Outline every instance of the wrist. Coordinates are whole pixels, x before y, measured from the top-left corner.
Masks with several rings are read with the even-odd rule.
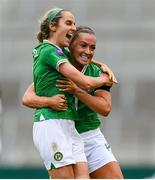
[[[74,95],[78,95],[85,92],[85,91],[79,88],[77,88],[76,90],[75,88]]]
[[[45,107],[49,107],[52,106],[54,102],[52,98],[47,97],[43,97],[42,102]]]

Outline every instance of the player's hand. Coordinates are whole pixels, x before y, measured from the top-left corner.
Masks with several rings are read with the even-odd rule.
[[[110,79],[109,75],[105,73],[104,73],[100,76],[103,76],[104,80],[104,85],[106,86],[110,86],[111,87],[112,86],[114,82]]]
[[[118,83],[118,82],[114,74],[110,68],[105,64],[102,63],[100,69],[101,67],[101,69],[103,72],[108,74],[110,80],[114,82],[114,83]]]
[[[51,102],[50,99],[49,100],[49,104],[48,102],[50,108],[57,111],[65,111],[67,108],[67,102],[66,97],[62,94],[59,94],[55,95],[51,97],[48,98],[52,98],[51,99]],[[50,105],[50,102],[52,103]]]
[[[71,94],[75,94],[76,90],[80,88],[72,81],[67,79],[61,79],[56,81],[60,83],[61,84],[57,84],[56,87],[58,87],[60,91],[67,92]]]

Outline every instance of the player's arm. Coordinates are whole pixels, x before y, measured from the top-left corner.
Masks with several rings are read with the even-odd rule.
[[[69,63],[66,62],[59,65],[59,72],[63,74],[66,78],[71,80],[75,83],[81,88],[87,90],[94,89],[101,86],[106,85],[107,85],[111,86],[113,83],[106,74],[105,72],[102,76],[98,77],[94,77],[86,76],[80,72],[73,66]]]
[[[75,92],[76,97],[82,102],[88,106],[89,108],[98,113],[104,116],[106,116],[110,113],[111,109],[111,93],[105,90],[97,90],[97,93],[96,91],[95,96],[91,95],[84,91],[85,90],[80,89]]]
[[[100,62],[93,59],[91,62],[93,64],[94,64],[100,68],[103,72],[108,74],[109,75],[109,79],[113,81],[114,83],[118,83],[118,82],[112,70],[105,64]]]
[[[65,111],[67,107],[67,104],[65,96],[61,94],[58,94],[54,96],[50,97],[41,96],[37,96],[34,89],[34,85],[33,84],[29,85],[29,86],[24,94],[22,101],[23,105],[24,105],[31,108],[36,108],[49,107],[53,109],[54,110],[61,111]]]
[[[81,89],[74,83],[72,81],[66,80],[60,80],[61,84],[57,84],[57,88],[58,87],[60,91],[65,91],[75,95],[79,100],[85,104],[91,109],[96,112],[104,116],[107,116],[111,110],[111,94],[109,89],[111,88],[107,87],[102,87],[96,91],[95,95],[92,95]]]

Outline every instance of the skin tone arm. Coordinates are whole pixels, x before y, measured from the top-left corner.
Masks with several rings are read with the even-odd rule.
[[[111,110],[111,93],[105,90],[97,90],[94,97],[94,95],[91,95],[85,91],[79,88],[76,84],[71,81],[67,80],[60,80],[61,84],[58,84],[57,87],[58,87],[60,91],[69,92],[67,93],[73,94],[82,102],[88,106],[89,108],[98,113],[104,116],[107,116]]]
[[[49,107],[53,109],[53,110],[60,111],[65,111],[67,107],[67,104],[65,96],[61,94],[58,94],[54,96],[50,97],[38,96],[35,94],[33,82],[27,89],[23,97],[22,101],[23,105],[24,105],[31,108],[36,108]]]
[[[80,101],[84,103],[90,108],[96,112],[104,116],[107,116],[111,110],[111,93],[107,91],[103,90],[97,90],[95,96],[93,96],[89,94],[83,90],[79,88],[76,84],[71,81],[67,80],[60,80],[61,83],[64,83],[62,84],[58,84],[57,86],[61,91],[65,91],[75,95]],[[23,104],[28,107],[32,108],[51,107],[52,109],[61,111],[66,110],[67,106],[66,103],[66,99],[64,102],[64,97],[58,96],[58,95],[51,97],[37,96],[35,93],[33,84],[31,84],[27,89],[23,97]]]
[[[93,78],[95,77],[86,76],[84,75],[80,72],[73,66],[69,63],[61,63],[59,69],[60,73],[62,73],[66,78],[71,80],[75,83],[81,88],[87,90],[93,89],[99,87],[103,85],[111,86],[113,83],[106,74],[105,72],[104,75],[99,77]]]
[[[101,69],[103,72],[108,74],[109,75],[109,79],[115,83],[119,83],[118,82],[114,74],[110,68],[105,64],[97,61],[93,59],[91,62],[93,64],[94,64],[100,68],[101,68]]]

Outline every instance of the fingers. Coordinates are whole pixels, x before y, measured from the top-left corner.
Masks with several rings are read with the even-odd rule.
[[[118,83],[118,82],[114,74],[115,73],[111,73],[111,77],[110,75],[111,78],[110,78],[114,83]]]
[[[64,102],[59,102],[55,108],[55,110],[59,111],[63,111],[67,110],[67,104],[64,100]]]
[[[64,84],[56,84],[56,87],[61,88],[65,88],[69,86],[65,84]]]
[[[71,82],[69,80],[65,79],[61,79],[57,80],[57,82],[65,84],[69,84]]]
[[[58,104],[59,102],[59,105],[65,105],[63,104],[67,105],[67,100],[65,96],[66,95],[60,94],[55,95],[58,97],[55,99]]]
[[[67,103],[65,102],[61,102],[59,105],[59,110],[66,110],[67,108]]]
[[[118,84],[118,82],[116,78],[115,77],[111,80],[115,83]]]
[[[63,105],[67,105],[67,100],[65,96],[63,94],[61,98],[60,96],[61,99],[59,99],[60,104]],[[64,99],[64,97],[65,97],[65,98]]]
[[[102,64],[102,66],[103,72],[108,74],[110,80],[114,82],[114,83],[118,83],[118,82],[113,72],[112,71],[106,64]]]
[[[67,85],[56,85],[57,89],[58,87],[60,92],[61,91],[65,92],[69,90],[69,89]]]
[[[65,95],[61,94],[57,95],[62,99],[66,101],[66,99]]]
[[[70,90],[67,88],[62,88],[64,89],[59,88],[59,91],[66,92]]]
[[[67,92],[73,89],[73,88],[70,83],[68,84],[57,84],[56,86],[59,90],[60,91]]]
[[[112,76],[111,79],[114,83],[118,83],[118,82],[114,74],[112,72]]]
[[[52,104],[51,109],[58,111],[66,111],[67,109],[67,104],[66,103],[58,102],[60,103],[56,102],[58,103],[53,107],[53,106]]]
[[[105,72],[109,75],[109,79],[113,80],[112,79],[114,74],[113,73],[106,64],[105,66],[105,70],[106,68]]]
[[[108,75],[110,80],[115,83],[119,83],[118,82],[113,72],[112,71],[110,72],[111,71],[106,71],[106,72]]]

